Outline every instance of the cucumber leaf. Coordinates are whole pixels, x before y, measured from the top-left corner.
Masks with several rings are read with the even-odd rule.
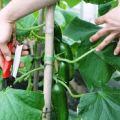
[[[56,23],[62,27],[62,29],[65,29],[66,26],[69,25],[70,22],[77,16],[78,16],[80,15],[75,12],[69,9],[65,10],[61,9],[60,7],[56,7],[55,12],[55,19]]]
[[[86,57],[77,63],[78,64],[78,68],[80,72],[82,77],[85,81],[88,87],[91,88],[95,87],[99,87],[107,83],[110,79],[112,75],[112,74],[116,68],[120,69],[120,57],[117,57],[113,55],[113,50],[115,45],[114,43],[109,46],[111,48],[108,48],[108,47],[101,52],[97,53],[98,52],[94,52],[90,54]],[[92,48],[96,46],[99,42],[95,43],[90,43],[89,40],[90,36],[91,36],[100,29],[99,27],[95,25],[85,21],[81,20],[80,19],[76,17],[68,26],[65,30],[64,33],[64,35],[75,41],[77,41],[81,40],[81,44],[75,48],[75,45],[74,48],[73,55],[77,57],[81,56],[82,55],[88,51]],[[104,39],[103,37],[100,41]],[[108,53],[109,51],[109,55]],[[72,49],[72,46],[71,47]]]
[[[100,16],[104,15],[106,13],[110,10],[112,6],[112,2],[107,2],[109,3],[102,4],[98,6],[98,12]]]
[[[83,0],[86,2],[94,4],[104,4],[113,0]]]
[[[118,1],[112,1],[108,2],[104,4],[100,4],[98,7],[98,12],[100,16],[104,15],[106,13],[110,10],[115,7],[117,7],[118,3]]]
[[[6,90],[0,92],[0,120],[10,120],[8,119],[13,120],[40,120],[40,117],[42,113],[42,109],[44,104],[44,100],[43,96],[44,97],[42,93],[38,92],[27,91],[21,90],[16,90],[11,88],[7,88]]]
[[[88,93],[83,96],[80,98],[80,102],[78,106],[78,112],[81,117],[81,119],[86,120],[119,120],[120,106],[120,90],[114,89],[116,88],[112,89],[114,88],[105,87],[105,88],[100,90],[96,92]]]
[[[78,4],[78,2],[79,4],[81,0],[65,0],[70,7],[72,7]]]
[[[91,43],[89,42],[89,38],[101,28],[99,27],[98,26],[88,22],[82,20],[76,17],[76,19],[75,17],[66,29],[65,28],[64,35],[65,35],[72,39],[73,40],[77,41],[81,40],[81,49],[84,49],[84,46],[86,46],[90,48],[94,47],[102,41],[104,40],[104,37],[100,39],[97,43]],[[114,42],[112,43],[105,48],[105,49],[100,52],[93,52],[97,55],[107,63],[111,65],[113,65],[111,66],[118,70],[120,70],[120,56],[115,56],[113,55],[114,49],[116,46],[116,42]],[[82,53],[83,54],[85,51],[82,52]],[[78,54],[79,56],[79,53]]]

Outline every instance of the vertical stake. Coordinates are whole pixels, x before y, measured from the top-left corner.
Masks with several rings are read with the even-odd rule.
[[[44,74],[44,96],[45,104],[43,109],[43,113],[42,120],[50,120],[51,106],[51,94],[52,82],[53,66],[53,61],[50,61],[48,58],[48,60],[46,59],[44,63],[45,63]],[[54,51],[54,8],[56,7],[52,6],[50,6],[47,8],[46,17],[46,25],[45,32],[46,30],[45,41],[45,54],[46,58],[53,57]]]
[[[120,0],[118,0],[118,6],[120,6]]]

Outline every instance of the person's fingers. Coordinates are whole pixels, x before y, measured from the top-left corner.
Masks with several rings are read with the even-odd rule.
[[[106,19],[105,14],[104,16],[98,17],[95,21],[96,24],[98,25],[106,23]]]
[[[100,38],[104,36],[110,32],[110,29],[104,28],[103,28],[100,30],[92,36],[90,38],[90,42],[94,42],[98,40]]]
[[[116,55],[120,54],[120,38],[117,44],[117,46],[114,51],[114,55]]]
[[[13,44],[15,45],[19,43],[17,42],[19,41],[11,39]]]
[[[27,50],[22,50],[22,54],[20,55],[25,56],[29,54],[29,51]],[[12,53],[15,54],[15,48],[13,48]]]
[[[29,51],[22,51],[22,54],[20,55],[24,56],[29,55]]]
[[[10,61],[12,59],[11,54],[11,52],[8,47],[7,44],[0,44],[0,49],[3,55],[7,61]]]
[[[27,45],[23,45],[23,47],[22,51],[25,52],[23,51],[28,51],[29,54],[29,47]],[[13,55],[14,54],[16,49],[16,48],[15,46],[12,50]]]
[[[24,63],[20,63],[19,67],[22,68],[25,66]]]
[[[1,51],[0,53],[0,66],[2,69],[4,65],[4,61]]]
[[[23,45],[23,50],[25,50],[29,49],[29,46],[24,44]],[[15,43],[15,48],[16,48],[18,44],[19,46],[19,42],[17,40]]]
[[[101,44],[97,46],[96,51],[100,51],[104,48],[109,44],[111,43],[113,39],[117,36],[117,33],[111,33],[111,34],[107,36]]]
[[[28,45],[23,45],[23,50],[28,50],[29,49]]]

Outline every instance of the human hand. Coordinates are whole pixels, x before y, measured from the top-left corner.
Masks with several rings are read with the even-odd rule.
[[[0,19],[0,51],[2,55],[0,55],[0,65],[2,65],[2,60],[1,60],[3,56],[4,56],[6,60],[10,61],[11,59],[11,53],[7,45],[10,40],[12,34],[13,28],[13,24],[10,23],[3,19]]]
[[[116,55],[120,54],[120,7],[117,7],[113,9],[106,14],[96,19],[95,23],[98,25],[105,24],[106,24],[104,28],[101,29],[90,38],[90,41],[93,42],[97,41],[98,40],[102,37],[106,35],[107,35],[105,39],[104,39],[102,43],[101,43],[97,46],[96,51],[101,51],[103,49],[112,42],[113,39],[118,38],[119,38],[119,40],[116,47],[114,51],[114,55]]]
[[[0,19],[0,67],[3,68],[4,64],[4,58],[9,61],[10,61],[12,57],[11,58],[12,54],[14,54],[16,46],[18,43],[18,42],[14,40],[14,46],[12,52],[10,51],[7,45],[10,40],[14,30],[14,24],[13,23],[9,23],[8,21],[4,19]],[[22,53],[22,55],[28,55],[29,54],[28,50],[28,46],[24,45]],[[22,67],[23,67],[23,64],[19,65]]]

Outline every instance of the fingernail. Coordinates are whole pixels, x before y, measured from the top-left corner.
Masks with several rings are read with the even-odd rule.
[[[10,56],[6,56],[6,60],[9,61],[11,60],[11,57]]]
[[[115,51],[114,54],[115,56],[118,55]]]
[[[89,41],[92,42],[94,41],[90,38]]]

